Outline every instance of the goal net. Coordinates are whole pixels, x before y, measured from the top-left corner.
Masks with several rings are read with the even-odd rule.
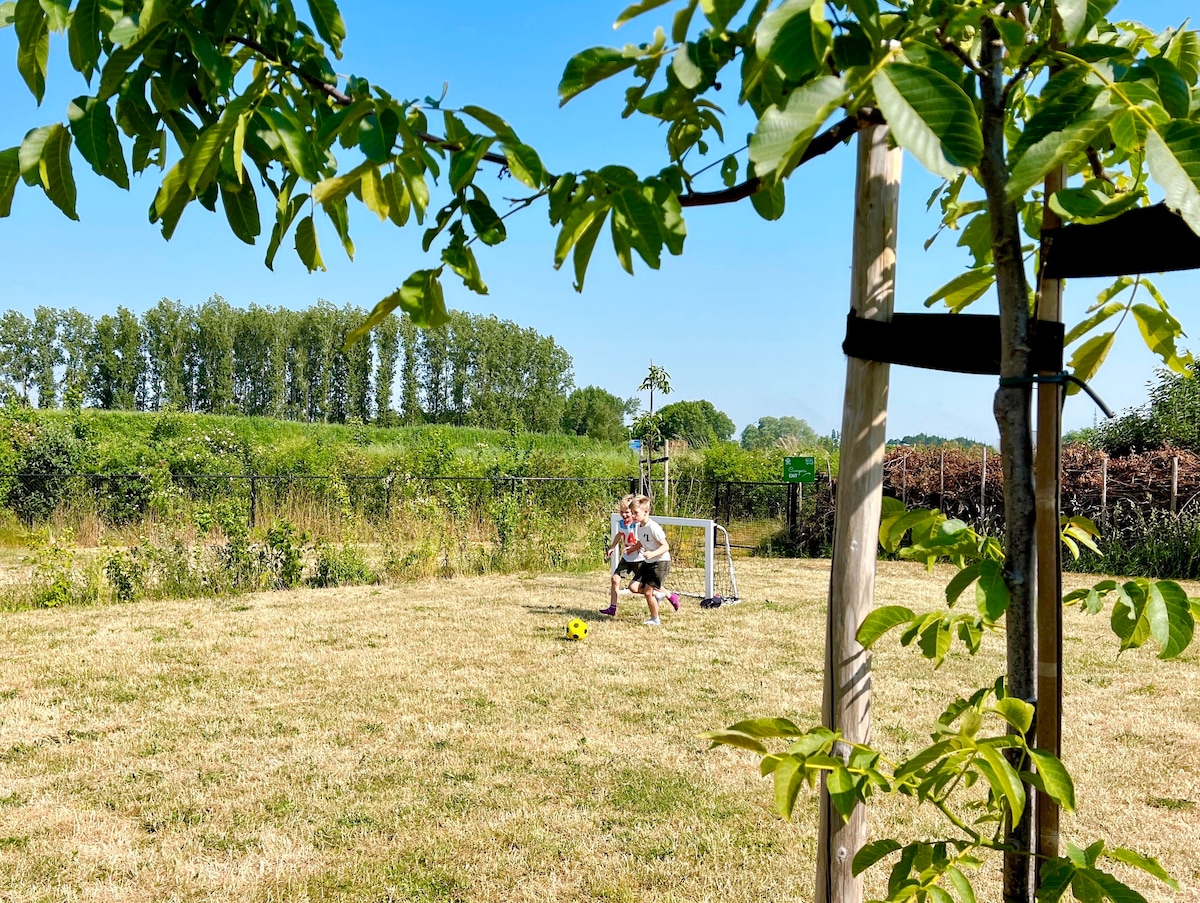
[[[664,528],[670,548],[671,566],[665,590],[683,596],[699,599],[702,607],[709,608],[739,601],[738,593],[728,535],[725,529],[710,519],[657,516],[653,520]],[[620,527],[620,514],[611,514],[610,537],[615,537]],[[612,567],[616,569],[618,557],[614,556]]]

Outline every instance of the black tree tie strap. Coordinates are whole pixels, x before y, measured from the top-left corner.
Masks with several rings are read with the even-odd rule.
[[[1079,386],[1097,405],[1108,418],[1113,418],[1114,414],[1101,398],[1095,393],[1085,381],[1066,371],[1061,371],[1057,373],[1043,375],[1008,377],[1001,377],[998,384],[1002,387],[1008,387],[1038,384],[1052,384],[1065,385],[1070,382]]]

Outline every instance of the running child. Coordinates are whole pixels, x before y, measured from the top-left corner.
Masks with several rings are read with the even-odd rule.
[[[612,557],[619,547],[621,551],[621,557],[612,572],[610,580],[610,603],[607,608],[601,609],[599,613],[614,617],[617,613],[618,596],[621,592],[643,595],[643,589],[636,579],[638,566],[643,559],[643,554],[638,547],[635,533],[636,527],[631,506],[636,496],[631,493],[619,499],[618,507],[619,521],[617,529],[605,553],[606,560]],[[678,596],[674,593],[668,593],[660,588],[655,591],[656,601],[668,600],[677,611],[679,607]],[[620,583],[623,576],[628,576],[632,578],[628,589],[621,589]]]
[[[670,549],[665,532],[660,525],[650,518],[651,501],[647,496],[639,495],[631,502],[631,509],[636,527],[634,533],[635,549],[643,554],[635,579],[630,585],[632,592],[638,586],[648,605],[650,617],[643,623],[648,626],[660,626],[659,608],[656,590],[661,591],[670,570]],[[669,598],[675,610],[680,607],[673,593]]]

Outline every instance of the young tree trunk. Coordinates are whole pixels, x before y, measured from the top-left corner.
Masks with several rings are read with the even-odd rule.
[[[1001,383],[994,398],[994,412],[999,429],[1004,479],[1005,527],[1005,557],[1003,576],[1011,598],[1006,619],[1007,657],[1006,694],[1036,704],[1035,643],[1035,506],[1031,428],[1031,388],[1029,383],[1005,384],[1007,380],[1019,380],[1027,376],[1030,353],[1030,309],[1021,249],[1021,232],[1016,205],[1005,196],[1007,177],[1004,131],[1004,45],[991,18],[983,18],[980,85],[984,150],[979,172],[988,201],[1001,326]],[[1033,903],[1032,834],[1032,787],[1025,785],[1029,802],[1018,825],[1006,827],[1005,841],[1013,849],[1004,856],[1003,896],[1005,903]]]
[[[849,358],[847,368],[840,457],[841,466],[836,502],[833,559],[827,619],[823,723],[853,742],[869,743],[871,656],[857,641],[857,630],[872,607],[883,479],[889,364]],[[859,133],[852,272],[851,307],[859,318],[890,321],[894,299],[897,214],[902,151],[888,146],[888,128],[876,124]],[[852,874],[852,860],[866,840],[866,813],[860,804],[844,822],[822,786],[815,900],[819,903],[858,903],[862,898],[862,879]]]

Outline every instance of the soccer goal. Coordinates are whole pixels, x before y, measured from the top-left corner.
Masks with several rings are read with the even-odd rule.
[[[653,520],[663,527],[670,545],[671,568],[665,589],[683,596],[699,599],[702,607],[709,608],[740,601],[727,531],[713,520],[695,518],[657,517]],[[614,513],[611,517],[610,537],[616,535],[620,525],[620,515]],[[617,562],[615,557],[612,565],[615,570]]]

